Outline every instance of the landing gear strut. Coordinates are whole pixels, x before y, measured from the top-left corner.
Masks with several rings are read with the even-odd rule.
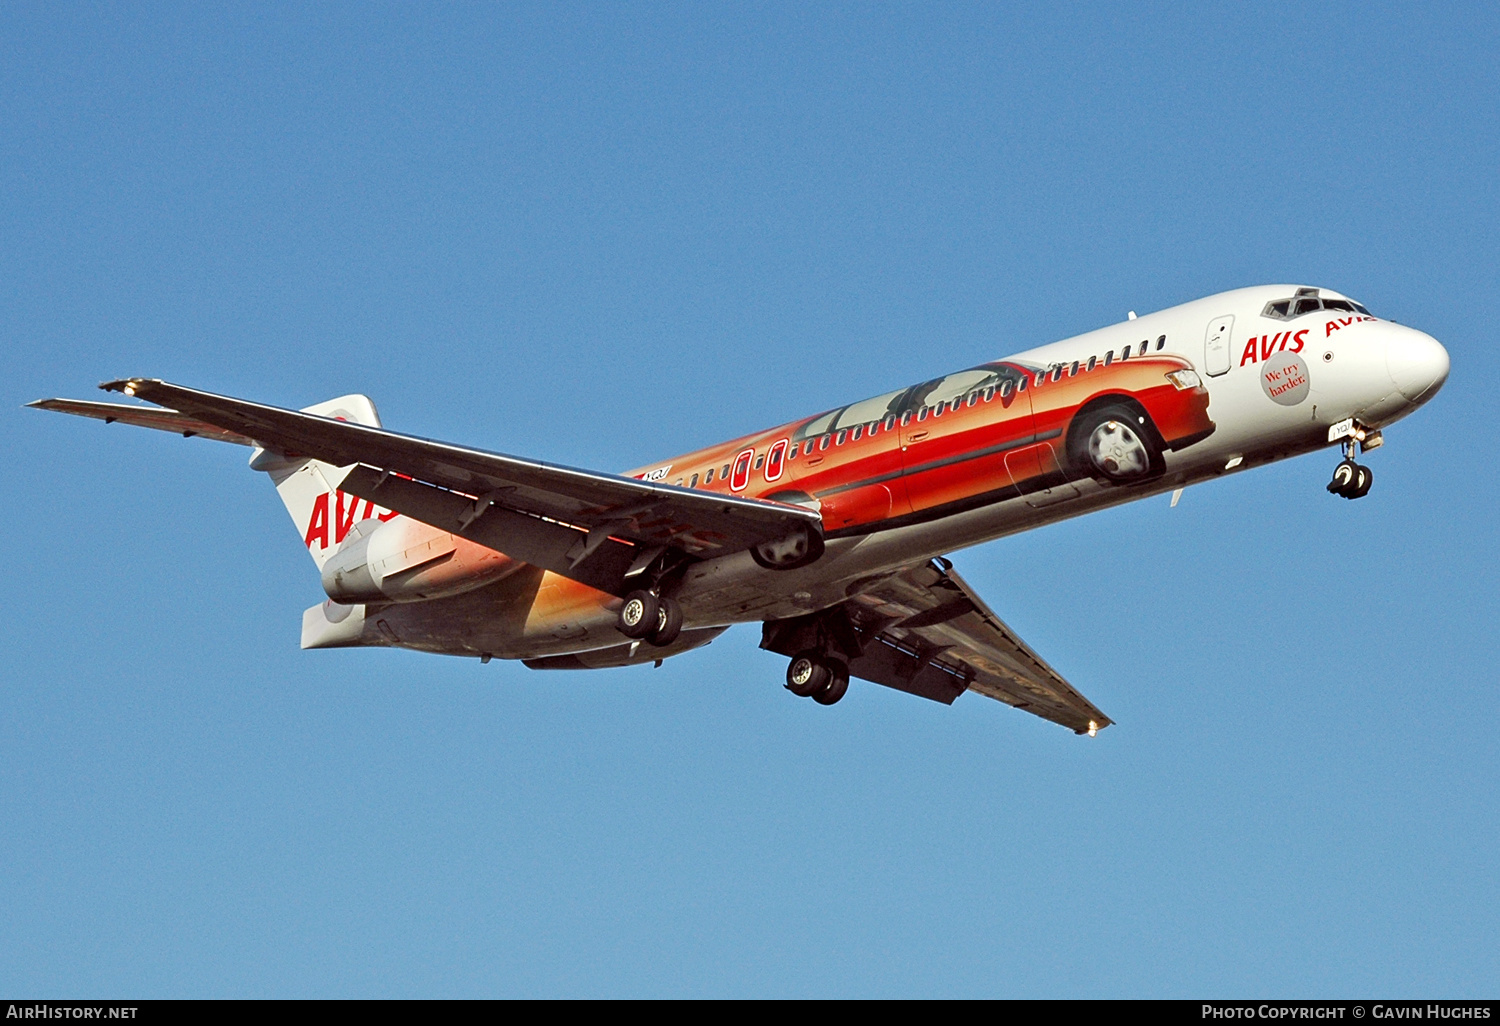
[[[832,705],[839,701],[848,690],[849,676],[847,665],[838,660],[827,657],[817,650],[807,650],[794,657],[789,664],[786,677],[786,689],[801,697],[810,697],[821,705]]]
[[[1369,468],[1354,462],[1357,440],[1351,436],[1344,440],[1344,458],[1336,467],[1331,482],[1326,486],[1329,492],[1347,499],[1361,498],[1368,493],[1373,482],[1373,475]]]

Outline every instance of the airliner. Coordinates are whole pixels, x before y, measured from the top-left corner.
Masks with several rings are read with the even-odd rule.
[[[1169,492],[1281,459],[1337,447],[1329,493],[1350,501],[1368,494],[1374,477],[1355,457],[1383,444],[1383,430],[1436,395],[1450,371],[1448,352],[1426,333],[1377,317],[1359,302],[1326,288],[1289,285],[1241,288],[1153,313],[617,474],[562,466],[386,430],[370,398],[350,394],[295,411],[140,377],[100,385],[140,402],[45,399],[33,407],[248,446],[250,468],[270,476],[319,572],[326,599],[302,614],[302,648],[391,647],[478,658],[518,660],[535,670],[575,670],[655,663],[706,645],[735,623],[760,624],[762,648],[788,657],[785,689],[824,706],[840,701],[854,678],[947,704],[972,691],[1091,736],[1112,721],[1016,635],[953,568],[949,553],[1083,513]]]

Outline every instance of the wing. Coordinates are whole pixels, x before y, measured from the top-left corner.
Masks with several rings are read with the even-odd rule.
[[[875,581],[834,611],[766,624],[762,646],[790,656],[816,644],[820,631],[843,649],[853,676],[948,704],[969,689],[1082,733],[1092,733],[1112,722],[1018,637],[944,560],[915,567]]]
[[[207,393],[151,379],[127,379],[100,386],[170,408],[156,411],[67,400],[43,400],[33,406],[200,434],[214,433],[228,441],[246,440],[288,458],[312,458],[351,471],[334,487],[530,563],[618,595],[628,589],[625,581],[663,551],[676,551],[692,559],[725,555],[804,533],[821,540],[821,519],[816,512],[792,505],[720,494],[562,466],[428,440],[381,429]]]

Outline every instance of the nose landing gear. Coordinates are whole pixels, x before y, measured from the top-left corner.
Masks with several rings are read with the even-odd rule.
[[[1350,500],[1363,497],[1369,492],[1373,481],[1373,475],[1369,468],[1354,462],[1356,439],[1351,435],[1344,441],[1344,458],[1336,467],[1331,481],[1326,487],[1330,493]]]

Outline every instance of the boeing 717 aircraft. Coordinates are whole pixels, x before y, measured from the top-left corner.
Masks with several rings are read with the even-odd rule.
[[[952,567],[945,554],[1048,523],[1337,444],[1342,450],[1327,491],[1349,500],[1369,492],[1373,475],[1354,457],[1383,443],[1382,430],[1434,396],[1450,372],[1448,353],[1428,334],[1381,319],[1354,300],[1324,288],[1289,286],[1250,287],[1197,300],[618,474],[572,468],[388,431],[365,395],[347,395],[297,412],[139,377],[101,385],[154,406],[47,398],[31,406],[249,446],[249,467],[270,476],[320,574],[326,600],[302,614],[302,648],[382,646],[480,658],[520,659],[531,669],[587,669],[656,662],[704,645],[735,623],[760,623],[763,648],[788,656],[785,689],[826,706],[838,702],[854,677],[944,703],[974,691],[1091,736],[1112,722],[1013,632]]]

